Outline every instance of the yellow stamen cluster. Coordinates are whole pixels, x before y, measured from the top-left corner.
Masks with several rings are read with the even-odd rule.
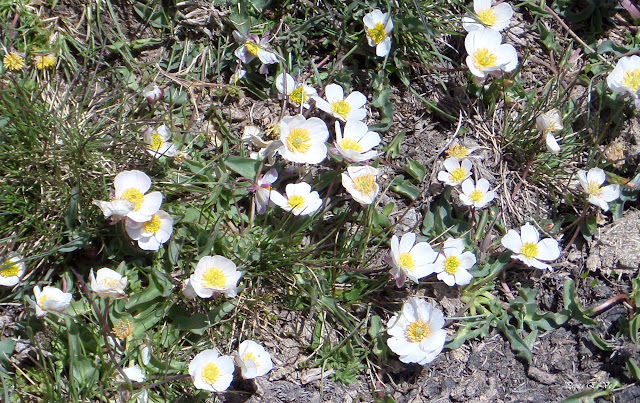
[[[452,275],[455,275],[459,269],[460,265],[460,262],[457,256],[450,256],[445,259],[444,268],[446,272]]]
[[[345,150],[352,150],[358,152],[362,152],[363,149],[361,145],[356,141],[352,139],[348,138],[344,138],[339,144],[342,149]]]
[[[360,192],[366,195],[370,195],[374,192],[375,184],[375,177],[372,175],[362,175],[352,179],[354,183],[354,188]]]
[[[368,36],[370,37],[373,42],[377,45],[383,41],[387,36],[384,26],[381,22],[378,22],[375,26],[367,31]]]
[[[587,183],[587,185],[586,190],[588,194],[594,196],[599,197],[602,193],[603,190],[599,183],[594,181],[591,181]]]
[[[157,234],[157,233],[161,227],[161,219],[157,216],[159,215],[154,215],[151,220],[147,221],[148,222],[143,223],[142,227],[145,232],[153,234]]]
[[[49,55],[39,55],[34,58],[34,62],[35,66],[38,70],[42,70],[53,67],[55,64],[55,59],[53,56]]]
[[[352,108],[351,107],[345,100],[341,100],[331,104],[331,111],[340,116],[344,119],[346,119],[349,114],[350,113]]]
[[[226,278],[224,274],[221,269],[214,267],[210,267],[204,274],[202,283],[204,287],[209,288],[220,289],[224,289],[226,284]]]
[[[132,322],[127,319],[125,320],[121,320],[117,322],[113,328],[113,332],[118,339],[125,340],[133,334],[134,327]]]
[[[468,173],[464,168],[460,167],[450,173],[450,177],[452,182],[458,183],[465,179]]]
[[[258,57],[258,51],[260,50],[260,46],[254,42],[248,40],[245,44],[246,49],[254,56]]]
[[[11,71],[16,71],[22,69],[24,66],[24,58],[14,51],[9,53],[5,54],[3,58],[3,62],[6,68]]]
[[[413,271],[415,267],[415,260],[412,255],[408,252],[405,252],[401,253],[398,259],[398,263],[399,267],[408,271]]]
[[[299,128],[293,128],[290,133],[286,140],[287,147],[291,152],[298,153],[306,153],[311,146],[311,136],[309,131],[305,129]]]
[[[218,380],[220,376],[220,370],[216,364],[212,363],[207,363],[204,368],[202,373],[202,377],[205,382],[211,385],[215,384]]]
[[[308,96],[304,90],[303,86],[298,86],[298,87],[294,89],[290,94],[289,92],[289,97],[290,101],[297,105],[302,105],[307,101],[309,97]]]
[[[407,328],[406,333],[407,339],[411,342],[418,343],[431,336],[431,329],[429,325],[419,320],[416,321],[411,323]]]
[[[128,188],[122,195],[122,199],[124,199],[128,200],[133,203],[134,203],[135,207],[134,210],[139,210],[144,200],[144,194],[137,189],[133,188]]]
[[[480,190],[474,190],[469,196],[470,199],[475,203],[476,203],[480,202],[483,198],[485,194]]]
[[[496,23],[497,19],[497,17],[493,8],[489,8],[489,9],[482,10],[476,15],[478,15],[478,19],[486,26],[490,28]]]
[[[0,276],[5,277],[13,277],[18,275],[19,273],[19,268],[18,264],[14,264],[10,263],[6,265],[1,269],[0,270]]]
[[[521,254],[530,259],[536,258],[538,255],[538,248],[536,244],[531,242],[528,242],[524,243],[521,250]]]
[[[497,56],[489,51],[489,49],[483,48],[477,50],[473,56],[473,60],[475,67],[479,70],[484,70],[488,68],[495,67],[497,64]]]
[[[446,151],[446,152],[447,157],[454,157],[458,159],[462,159],[466,158],[469,154],[469,149],[466,147],[462,145],[457,144],[452,146]]]
[[[626,71],[623,77],[622,84],[626,87],[632,90],[634,93],[637,92],[640,86],[640,69],[633,69],[635,70]]]
[[[247,360],[251,360],[257,365],[255,366],[259,366],[257,358],[253,353],[250,352],[243,355],[242,358],[243,361]]]
[[[152,141],[151,142],[150,148],[154,151],[159,151],[164,144],[164,140],[161,135],[157,133],[153,133],[151,137]]]
[[[304,205],[305,200],[303,196],[298,195],[294,195],[288,199],[288,206],[292,209],[298,208],[303,205]]]

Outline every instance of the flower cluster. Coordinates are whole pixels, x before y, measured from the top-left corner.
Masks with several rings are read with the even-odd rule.
[[[208,349],[201,352],[194,357],[189,365],[189,373],[196,387],[200,389],[215,392],[223,392],[229,387],[233,379],[233,374],[235,369],[234,362],[240,367],[243,378],[248,379],[252,379],[266,374],[271,370],[273,366],[270,355],[263,347],[254,341],[246,340],[239,345],[238,350],[233,356],[221,355],[217,349]]]
[[[14,51],[10,51],[5,53],[2,59],[3,64],[6,69],[10,71],[21,71],[25,66],[25,54]],[[56,57],[49,53],[36,53],[31,60],[33,66],[38,70],[46,70],[56,65]]]
[[[162,193],[155,191],[147,193],[151,186],[151,180],[145,173],[136,170],[122,172],[115,177],[114,184],[114,189],[111,200],[107,201],[96,200],[92,202],[99,207],[106,218],[111,217],[113,222],[124,220],[126,233],[134,240],[138,242],[138,246],[143,250],[156,251],[160,249],[161,245],[168,241],[173,231],[173,218],[167,213],[160,209],[163,199]]]
[[[474,0],[473,4],[474,14],[463,17],[463,27],[468,33],[465,39],[465,47],[468,54],[466,61],[467,65],[471,72],[479,81],[483,81],[488,74],[496,74],[500,72],[511,72],[518,66],[518,56],[515,48],[509,44],[502,44],[502,36],[499,32],[508,27],[513,11],[510,5],[506,3],[501,3],[493,7],[491,6],[492,0]]]

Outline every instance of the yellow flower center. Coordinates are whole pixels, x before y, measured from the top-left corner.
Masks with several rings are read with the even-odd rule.
[[[288,199],[288,205],[291,209],[295,209],[300,207],[304,204],[305,200],[303,196],[298,195],[294,195]]]
[[[41,294],[39,303],[38,304],[43,310],[44,308],[44,306],[45,302],[50,298],[46,295]]]
[[[495,67],[497,64],[497,56],[490,52],[489,49],[483,48],[477,50],[473,56],[473,60],[474,64],[477,69],[482,71],[488,68]]]
[[[602,194],[602,189],[599,183],[594,181],[587,182],[587,186],[586,190],[589,195],[592,195],[598,197]]]
[[[298,86],[297,88],[292,91],[289,95],[289,97],[290,101],[297,105],[303,105],[306,101],[308,98],[308,96],[304,90],[303,86]]]
[[[448,157],[454,157],[458,159],[463,159],[469,155],[469,150],[467,147],[457,144],[452,146],[446,151],[447,158]]]
[[[123,193],[122,198],[123,199],[129,200],[130,202],[134,203],[135,207],[134,210],[137,211],[141,206],[144,200],[144,194],[137,189],[133,188],[129,188]]]
[[[117,279],[113,278],[104,278],[99,282],[101,285],[112,288],[117,286],[119,282]]]
[[[260,50],[260,46],[254,42],[250,41],[247,41],[245,44],[246,49],[254,56],[258,57],[258,51]]]
[[[117,338],[124,340],[133,334],[134,327],[132,322],[127,319],[121,320],[117,322],[113,328],[113,331]]]
[[[640,86],[640,69],[633,69],[625,72],[622,82],[623,85],[633,91],[635,94]]]
[[[474,190],[469,196],[469,197],[474,203],[478,203],[479,202],[483,199],[484,195],[484,194],[482,191],[478,190]]]
[[[458,183],[462,181],[466,178],[468,173],[467,172],[464,168],[460,167],[450,173],[450,178],[452,182]]]
[[[152,135],[150,148],[154,151],[159,151],[162,146],[164,145],[164,141],[161,135],[157,133],[153,133]]]
[[[157,234],[157,233],[161,227],[161,219],[156,215],[154,215],[151,220],[148,221],[143,223],[142,227],[145,232],[153,234]]]
[[[478,19],[485,25],[490,28],[496,23],[497,19],[497,17],[493,8],[488,8],[490,9],[481,10],[478,14]]]
[[[242,358],[243,361],[247,360],[251,360],[257,365],[255,366],[259,366],[257,358],[253,353],[250,352],[243,355]]]
[[[378,45],[380,43],[385,39],[387,35],[385,31],[384,26],[381,22],[378,22],[375,26],[367,31],[368,35],[374,43],[374,44]]]
[[[375,177],[372,175],[362,175],[352,179],[354,183],[354,188],[358,191],[368,196],[374,192],[375,188]]]
[[[3,61],[5,65],[8,70],[19,70],[23,68],[24,66],[24,58],[15,52],[10,52],[10,53],[4,55]]]
[[[9,263],[9,264],[4,266],[0,271],[0,276],[5,277],[14,277],[18,275],[19,273],[19,265],[14,263],[14,264]]]
[[[306,153],[311,146],[311,138],[310,133],[308,130],[300,128],[293,128],[290,133],[286,140],[287,147],[291,152],[298,153]]]
[[[341,100],[331,104],[331,108],[334,113],[340,116],[345,119],[346,119],[352,108],[351,107],[345,100]]]
[[[521,250],[521,254],[530,259],[531,259],[535,258],[538,254],[538,248],[536,244],[531,242],[527,242],[525,243],[524,243]]]
[[[206,364],[202,372],[202,377],[205,382],[211,385],[216,383],[220,377],[220,371],[217,365],[211,362]]]
[[[418,343],[429,337],[432,333],[429,325],[419,320],[411,323],[407,328],[406,333],[407,339],[411,342]]]
[[[413,271],[413,270],[415,266],[415,261],[412,255],[408,252],[405,252],[401,253],[398,259],[398,263],[399,267],[408,271]]]
[[[35,65],[37,69],[41,70],[49,68],[55,65],[55,59],[53,56],[49,55],[45,55],[43,56],[38,56],[35,61]]]
[[[226,278],[223,272],[219,269],[215,267],[210,267],[212,268],[207,269],[203,276],[203,280],[202,282],[203,286],[207,288],[220,289],[224,289],[226,282]]]
[[[455,275],[459,269],[460,265],[460,262],[457,256],[450,256],[445,259],[444,268],[446,272],[450,274]]]
[[[340,143],[340,147],[344,150],[352,150],[358,152],[362,152],[363,149],[361,145],[356,141],[352,139],[348,138],[344,138]]]

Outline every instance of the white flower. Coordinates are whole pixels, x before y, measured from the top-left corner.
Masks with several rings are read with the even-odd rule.
[[[550,265],[546,264],[540,261],[553,261],[559,258],[560,254],[559,246],[557,241],[551,238],[546,238],[539,241],[539,234],[536,228],[528,223],[521,227],[521,233],[519,234],[514,230],[509,230],[507,234],[502,238],[501,242],[504,247],[515,253],[512,257],[521,261],[531,267],[542,269],[553,269]]]
[[[40,318],[47,315],[48,312],[54,312],[61,313],[65,311],[72,301],[72,294],[64,292],[57,288],[49,286],[45,286],[41,291],[39,286],[35,286],[33,290],[35,297],[35,302],[29,299],[29,303],[36,308],[36,316]]]
[[[635,55],[633,56],[627,56],[619,59],[613,71],[609,75],[606,80],[609,87],[615,93],[622,93],[626,92],[630,93],[633,97],[637,97],[638,90],[640,90],[640,56]]]
[[[286,193],[286,197],[275,191],[271,191],[271,201],[285,211],[289,211],[296,216],[303,215],[310,215],[322,206],[322,201],[317,191],[312,191],[311,187],[308,183],[303,182],[295,184],[291,183],[287,185],[285,189]]]
[[[144,250],[153,251],[159,250],[161,246],[170,239],[173,229],[173,219],[169,214],[162,210],[158,210],[148,221],[143,222],[139,222],[129,219],[125,220],[125,229],[127,233],[132,239],[137,241],[140,248]]]
[[[16,255],[0,263],[0,286],[9,286],[11,287],[19,283],[24,274],[26,270],[26,265],[24,261],[22,256]]]
[[[297,84],[292,76],[286,73],[282,73],[276,77],[275,82],[276,87],[279,92],[281,98],[287,97],[290,102],[296,106],[302,106],[307,109],[310,108],[309,101],[317,95],[317,91],[313,88],[305,85],[301,83]]]
[[[416,239],[416,235],[412,233],[405,233],[400,240],[394,234],[391,239],[391,264],[393,267],[389,273],[396,279],[397,287],[402,287],[406,277],[414,282],[418,283],[420,279],[431,274],[435,271],[434,263],[438,255],[427,242],[420,242],[414,245]]]
[[[147,145],[147,151],[156,158],[159,158],[164,156],[169,157],[174,157],[177,152],[175,145],[169,141],[171,137],[166,125],[163,124],[154,130],[153,128],[148,128],[144,134],[144,140]]]
[[[114,181],[115,193],[115,197],[111,201],[107,202],[97,200],[92,203],[101,208],[105,217],[115,216],[120,218],[125,216],[135,221],[140,222],[149,221],[152,217],[159,209],[162,203],[163,195],[159,192],[155,191],[145,195],[151,185],[151,181],[147,175],[140,171],[136,170],[122,172],[116,176]]]
[[[243,131],[242,140],[251,144],[261,150],[257,153],[251,153],[251,158],[261,160],[268,159],[269,164],[273,164],[275,156],[282,145],[281,141],[267,140],[263,140],[262,135],[262,131],[256,126],[249,125],[244,127]],[[279,125],[277,127],[279,131]]]
[[[403,305],[401,313],[393,316],[387,323],[387,333],[391,336],[387,341],[389,348],[398,355],[401,361],[405,363],[414,363],[425,365],[431,362],[443,349],[447,333],[443,328],[444,322],[443,312],[431,304],[418,298],[410,297]]]
[[[108,268],[102,268],[97,271],[96,275],[94,275],[93,268],[90,273],[90,285],[93,292],[104,298],[106,297],[116,299],[124,298],[127,295],[124,291],[127,284],[127,278]]]
[[[472,252],[464,251],[464,245],[462,239],[449,239],[445,241],[442,251],[443,255],[439,255],[435,263],[435,272],[438,273],[437,278],[445,283],[449,286],[460,285],[464,285],[469,284],[473,276],[467,271],[474,266],[476,262],[476,257]]]
[[[620,191],[619,185],[615,184],[616,185],[600,186],[605,182],[606,178],[605,172],[599,168],[592,168],[587,172],[583,170],[579,170],[578,173],[579,182],[584,190],[589,196],[589,201],[590,203],[600,207],[603,211],[608,211],[609,209],[608,203],[618,199]]]
[[[383,57],[387,55],[391,48],[391,38],[390,34],[394,26],[389,14],[383,13],[378,9],[376,9],[364,16],[363,21],[365,28],[368,44],[376,47],[376,55],[379,57]]]
[[[269,35],[266,33],[262,39],[258,36],[254,34],[250,34],[246,37],[237,30],[233,32],[234,39],[242,44],[234,53],[237,58],[245,64],[250,62],[257,56],[262,63],[259,72],[262,74],[267,74],[268,70],[267,65],[278,63],[278,56],[268,47],[269,39]]]
[[[499,32],[488,29],[480,29],[469,33],[465,39],[465,47],[468,54],[466,62],[472,74],[480,78],[486,77],[487,73],[498,71],[510,72],[516,68],[518,63],[518,58],[516,50],[512,45],[506,44],[502,44],[502,38]]]
[[[548,151],[554,154],[558,154],[560,151],[560,147],[553,133],[563,129],[562,118],[560,113],[556,108],[541,114],[536,119],[536,128],[541,131],[544,136],[545,134],[545,141]]]
[[[124,373],[131,382],[143,382],[146,378],[141,368],[137,364],[129,367],[121,369]],[[116,382],[124,382],[123,377],[118,373],[116,376]]]
[[[344,122],[352,120],[360,121],[366,118],[367,112],[363,107],[366,103],[367,99],[365,95],[358,91],[353,91],[345,100],[344,95],[344,89],[339,84],[330,84],[325,87],[325,94],[326,100],[316,96],[315,99],[317,107],[327,113]]]
[[[472,163],[467,159],[463,159],[461,163],[456,157],[446,158],[443,164],[446,171],[439,171],[437,178],[439,180],[450,186],[456,186],[462,183],[466,179],[470,177],[471,173]]]
[[[463,17],[463,28],[469,32],[482,29],[486,27],[496,31],[501,31],[509,26],[513,14],[513,10],[509,4],[505,2],[499,4],[493,7],[491,7],[492,0],[474,0],[473,5],[475,15]]]
[[[195,299],[199,296],[198,295],[191,284],[191,282],[190,278],[183,281],[183,287],[182,292],[185,297],[189,299]]]
[[[268,205],[271,203],[271,196],[272,184],[277,180],[278,176],[277,171],[272,167],[263,177],[261,174],[255,184],[250,185],[248,190],[255,193],[255,203],[258,214],[264,214]]]
[[[234,85],[236,85],[240,79],[241,79],[246,75],[247,71],[241,68],[238,68],[232,75],[229,80],[229,84]]]
[[[314,117],[307,119],[302,115],[295,115],[297,116],[283,118],[280,124],[280,137],[281,145],[278,150],[284,159],[291,162],[315,164],[322,162],[327,157],[327,147],[325,143],[329,136],[329,132],[325,122],[318,118]]]
[[[469,178],[462,182],[461,188],[462,192],[459,197],[463,204],[470,206],[472,205],[478,209],[483,208],[495,198],[495,192],[490,190],[490,185],[489,181],[483,178],[479,179],[477,183],[474,183],[473,179]]]
[[[546,133],[549,132],[555,132],[559,131],[563,129],[562,117],[560,113],[557,109],[553,109],[549,111],[541,114],[536,118],[536,128],[542,132]]]
[[[370,166],[349,166],[346,173],[341,174],[342,180],[342,184],[352,197],[359,203],[363,205],[369,205],[374,201],[379,191],[379,186],[376,182],[378,171],[377,169]]]
[[[369,130],[365,122],[348,120],[345,125],[343,135],[339,122],[335,121],[336,139],[335,145],[337,151],[349,162],[362,162],[375,157],[378,153],[371,149],[380,144],[381,139],[378,133]]]
[[[193,381],[196,388],[213,392],[223,392],[229,387],[233,379],[233,373],[235,369],[233,359],[229,356],[220,356],[216,349],[208,349],[197,354],[189,364],[189,373]]]
[[[237,283],[242,274],[237,270],[234,262],[222,256],[216,255],[214,256],[205,256],[201,258],[196,267],[195,272],[191,275],[189,283],[197,295],[203,298],[211,298],[216,293],[220,293],[224,294],[228,297],[235,297],[237,294]]]
[[[475,147],[469,148],[456,142],[450,146],[445,152],[448,158],[455,158],[461,161],[468,157],[475,158],[479,158],[481,157],[471,156],[471,154],[479,148]]]
[[[235,356],[236,364],[240,367],[243,378],[248,379],[252,379],[267,374],[272,369],[273,365],[270,354],[264,349],[264,347],[253,341],[249,340],[245,340],[239,345],[237,354]]]
[[[164,95],[164,89],[158,86],[158,85],[154,83],[145,87],[142,92],[147,101],[152,104],[162,99]]]

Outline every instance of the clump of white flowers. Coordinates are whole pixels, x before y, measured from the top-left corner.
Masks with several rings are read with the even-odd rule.
[[[606,174],[601,168],[592,168],[587,172],[583,170],[578,170],[578,176],[580,184],[588,196],[588,199],[590,203],[599,207],[604,211],[609,211],[609,203],[619,198],[620,189],[618,184],[602,186],[606,180]]]
[[[512,228],[501,240],[502,245],[514,253],[512,257],[523,262],[528,266],[540,269],[552,269],[552,267],[542,261],[554,261],[560,257],[560,249],[557,241],[551,238],[540,239],[539,231],[531,224],[527,223],[521,227],[520,234]]]
[[[394,27],[393,22],[388,13],[382,13],[380,9],[376,9],[365,15],[363,19],[368,44],[376,48],[376,55],[379,57],[384,57],[391,51],[391,33]]]

